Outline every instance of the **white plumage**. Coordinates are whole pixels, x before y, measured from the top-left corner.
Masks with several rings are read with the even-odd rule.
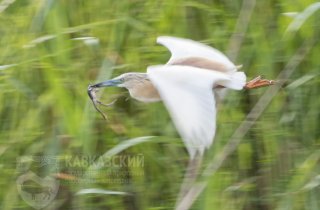
[[[243,72],[234,72],[238,69],[227,57],[217,50],[213,48],[191,40],[172,37],[158,37],[157,42],[167,47],[171,52],[171,57],[166,65],[152,66],[147,68],[147,73],[149,78],[158,91],[160,96],[169,112],[172,119],[187,148],[191,158],[194,158],[196,152],[203,154],[205,148],[209,148],[213,141],[216,129],[216,104],[213,91],[213,87],[220,86],[237,90],[241,90],[244,86],[247,78]],[[204,58],[216,63],[222,64],[230,70],[224,73],[212,70],[190,66],[178,65],[171,65],[178,60],[190,58],[193,57]]]
[[[227,67],[230,71],[236,71],[237,69],[236,67],[223,53],[216,49],[204,44],[188,39],[174,37],[166,36],[161,36],[157,38],[157,43],[162,45],[166,47],[171,53],[171,57],[167,63],[169,65],[173,63],[178,60],[188,58],[194,57],[199,58],[204,58],[209,60],[213,62],[217,62],[222,64]]]

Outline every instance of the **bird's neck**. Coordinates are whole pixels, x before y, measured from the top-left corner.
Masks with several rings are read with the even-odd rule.
[[[128,88],[130,95],[137,100],[143,102],[156,102],[161,100],[161,99],[157,90],[156,89],[148,79],[144,80],[137,83],[132,87]]]

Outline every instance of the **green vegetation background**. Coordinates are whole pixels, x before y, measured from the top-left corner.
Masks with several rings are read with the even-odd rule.
[[[0,4],[0,168],[0,209],[33,209],[19,196],[16,181],[21,173],[16,167],[24,156],[54,157],[58,162],[58,169],[49,164],[39,168],[33,167],[29,169],[39,174],[60,174],[59,192],[47,209],[173,209],[189,156],[174,128],[162,103],[144,104],[129,98],[125,90],[113,88],[101,92],[104,103],[119,98],[114,107],[103,108],[110,120],[105,121],[94,109],[87,95],[87,86],[130,71],[144,72],[148,65],[165,63],[170,55],[164,47],[155,44],[156,36],[166,35],[190,38],[204,42],[232,55],[231,42],[240,13],[253,4],[253,11],[244,22],[239,22],[240,30],[245,31],[237,56],[231,56],[236,64],[243,64],[243,69],[250,78],[260,75],[273,79],[282,71],[303,43],[312,45],[310,50],[255,124],[246,134],[237,148],[225,161],[214,175],[207,177],[208,186],[195,203],[192,209],[311,209],[320,209],[320,177],[319,173],[320,145],[320,103],[319,90],[320,47],[317,42],[320,35],[318,4],[310,0],[276,0],[262,1],[246,0],[242,1],[224,0],[164,0],[160,1],[142,0],[23,0],[2,0]],[[214,145],[206,155],[204,167],[208,164],[230,139],[233,133],[267,89],[247,91],[230,91],[219,111],[217,133]],[[137,144],[115,154],[119,156],[143,156],[143,164],[138,167],[129,164],[125,167],[103,166],[95,168],[93,161],[84,158],[97,159],[108,151],[131,139],[145,136],[157,136],[149,139],[137,139]],[[125,176],[122,181],[110,175],[109,170]],[[101,189],[93,193],[75,194],[84,189]],[[129,192],[125,195],[114,195],[110,191]],[[96,37],[79,41],[78,37]],[[22,162],[27,169],[31,164]],[[292,22],[301,20],[300,25]]]

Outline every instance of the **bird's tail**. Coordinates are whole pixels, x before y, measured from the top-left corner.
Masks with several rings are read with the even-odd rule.
[[[246,74],[245,76],[244,72],[235,72],[230,75],[230,79],[228,80],[224,80],[219,82],[219,85],[223,86],[230,89],[238,90],[242,90],[246,83]]]

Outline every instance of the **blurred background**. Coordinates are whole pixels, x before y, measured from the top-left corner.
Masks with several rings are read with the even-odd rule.
[[[297,62],[288,67],[292,73],[259,118],[244,136],[234,152],[227,157],[215,173],[204,178],[208,185],[195,202],[191,209],[244,209],[248,210],[291,209],[320,209],[320,169],[319,165],[320,153],[320,88],[319,71],[320,3],[309,0],[272,0],[266,1],[244,0],[164,0],[160,1],[144,0],[23,0],[0,0],[0,7],[0,182],[0,209],[93,209],[126,209],[130,210],[151,209],[173,209],[189,157],[162,103],[144,104],[130,98],[126,90],[112,87],[99,92],[104,103],[118,99],[112,107],[101,107],[108,117],[107,121],[95,110],[87,94],[87,86],[130,71],[145,72],[147,66],[166,62],[171,55],[165,48],[154,43],[158,35],[166,35],[190,38],[217,48],[224,52],[237,64],[241,64],[249,79],[262,75],[269,79],[276,79],[290,62]],[[203,169],[209,164],[229,141],[233,134],[268,88],[246,91],[230,91],[219,110],[217,133],[213,147],[206,153]],[[52,177],[42,182],[37,177]]]

